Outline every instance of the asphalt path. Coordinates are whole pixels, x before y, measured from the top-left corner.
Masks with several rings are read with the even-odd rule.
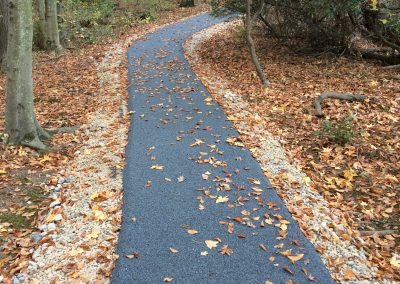
[[[211,99],[210,95],[191,69],[183,54],[182,44],[192,34],[226,19],[203,14],[184,21],[173,24],[149,34],[142,40],[138,41],[128,49],[129,72],[129,108],[133,112],[126,154],[126,164],[124,172],[123,220],[117,250],[119,257],[112,275],[112,283],[204,283],[286,283],[292,279],[296,283],[334,283],[312,244],[306,239],[269,182],[264,176],[260,167],[249,151],[241,145],[238,132],[234,129],[219,105]]]

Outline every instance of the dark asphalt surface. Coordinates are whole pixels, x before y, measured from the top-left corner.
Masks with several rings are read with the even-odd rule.
[[[126,154],[127,165],[124,170],[123,220],[117,251],[119,255],[112,277],[112,283],[162,283],[165,277],[173,278],[173,283],[264,283],[268,280],[274,283],[285,283],[291,279],[299,283],[333,283],[330,276],[313,246],[306,239],[263,174],[259,165],[247,149],[230,145],[226,138],[239,135],[216,102],[210,101],[208,92],[192,71],[183,54],[182,44],[189,35],[224,20],[204,14],[182,22],[171,25],[159,30],[134,44],[128,51],[130,87],[129,108],[134,111]],[[209,249],[203,241],[215,239],[219,241],[217,248]],[[304,254],[303,258],[293,264],[285,254],[292,255]],[[226,244],[233,250],[232,255],[223,255],[219,251]],[[228,197],[230,201],[216,203],[218,197]],[[228,225],[219,222],[233,223],[233,231],[227,232]],[[315,282],[309,280],[302,268],[315,278]],[[126,256],[135,252],[139,256],[130,260]],[[199,231],[194,235],[187,234],[188,229]],[[155,165],[163,166],[162,170],[150,169]],[[204,210],[198,209],[202,198]],[[207,181],[201,174],[210,173]],[[262,191],[254,191],[251,187],[259,187]],[[260,248],[259,244],[265,244],[266,251]],[[177,253],[171,252],[170,248],[177,249]],[[193,145],[196,139],[200,139],[197,145]],[[288,223],[286,231],[282,224]],[[201,256],[206,251],[209,255]]]

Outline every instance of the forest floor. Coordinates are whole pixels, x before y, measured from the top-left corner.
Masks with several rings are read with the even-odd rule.
[[[245,125],[241,140],[259,160],[263,161],[257,150],[263,143],[263,138],[253,134],[264,128],[274,136],[287,151],[292,162],[307,175],[303,180],[313,191],[321,194],[326,201],[330,214],[341,216],[342,220],[328,224],[336,233],[340,241],[348,241],[368,254],[368,267],[377,268],[377,280],[399,280],[399,249],[400,237],[399,233],[400,145],[400,74],[398,70],[385,70],[379,63],[325,53],[308,55],[299,54],[287,47],[284,42],[259,34],[255,36],[258,47],[258,54],[268,77],[272,83],[266,91],[262,89],[250,58],[244,36],[243,29],[237,26],[231,26],[202,41],[196,49],[199,55],[195,68],[214,96],[230,115],[230,119],[240,128]],[[367,97],[363,103],[352,103],[335,100],[323,101],[324,118],[318,118],[313,107],[313,100],[324,91],[347,92]],[[299,184],[287,171],[283,170],[278,174],[265,173],[280,192],[281,197],[286,201],[292,198],[285,188],[301,188]],[[306,235],[312,239],[315,232],[306,224],[313,214],[303,200],[297,200],[289,208],[302,227]],[[354,270],[346,270],[346,275],[339,275],[344,259],[340,257],[328,257],[326,261],[338,281],[360,278]],[[243,100],[252,114],[240,118],[241,109],[233,107],[217,93],[226,93],[233,92],[240,96],[235,100]],[[325,256],[328,248],[323,245],[316,247]]]
[[[399,177],[400,173],[399,152],[400,74],[395,70],[385,70],[377,63],[324,54],[309,56],[296,54],[279,41],[258,36],[259,54],[272,83],[267,93],[261,90],[240,30],[230,29],[204,42],[201,47],[202,72],[218,75],[227,87],[236,91],[257,115],[247,117],[245,122],[249,125],[263,125],[275,136],[280,138],[280,142],[291,155],[291,159],[308,175],[305,182],[328,201],[330,210],[345,212],[343,222],[354,230],[338,236],[351,241],[368,252],[370,265],[378,268],[378,279],[399,279]],[[94,45],[72,52],[66,51],[64,56],[56,60],[50,55],[36,51],[34,61],[35,103],[38,119],[43,126],[49,129],[63,129],[63,133],[56,134],[49,142],[50,152],[38,153],[27,148],[0,145],[0,245],[3,249],[0,253],[1,279],[9,284],[12,276],[26,271],[33,252],[38,246],[49,242],[49,238],[44,238],[37,226],[43,223],[62,223],[63,213],[58,211],[57,202],[64,202],[63,193],[74,187],[68,174],[68,168],[90,136],[84,129],[90,122],[96,110],[101,109],[112,112],[119,111],[120,105],[107,107],[99,94],[98,63],[102,61],[105,53],[115,41],[125,42],[132,34],[141,35],[155,27],[200,12],[204,7],[192,9],[181,9],[163,14],[156,22],[135,26],[107,44]],[[326,118],[316,118],[311,102],[318,94],[329,90],[366,95],[367,99],[362,103],[351,103],[327,100],[322,107]],[[0,75],[0,129],[4,129],[5,77]],[[284,183],[297,187],[286,172],[282,172],[279,176],[269,177],[278,189]],[[61,271],[70,278],[84,280],[85,276],[75,272],[80,268],[70,264]],[[108,146],[123,159],[124,143],[112,144]],[[121,116],[112,127],[126,129],[129,120]],[[243,143],[250,148],[258,147],[249,136],[243,135]],[[342,145],[337,143],[345,136],[351,136],[351,141]],[[123,64],[116,69],[125,77],[127,67]],[[304,218],[307,212],[292,212],[295,217]],[[122,82],[122,89],[110,91],[109,96],[126,88],[126,82]],[[100,195],[92,197],[95,202],[109,197]],[[331,260],[333,266],[341,264],[342,260],[338,258]],[[116,173],[123,167],[123,162],[113,166]],[[106,277],[110,272],[109,268],[99,272]],[[79,256],[79,251],[70,251],[69,255]],[[96,239],[96,231],[90,231],[90,237]],[[101,211],[96,209],[97,217],[102,218]],[[347,278],[357,277],[350,272]],[[79,250],[87,250],[89,246],[83,246]],[[319,246],[318,251],[323,253],[324,248]],[[103,262],[113,261],[104,257]],[[103,93],[108,91],[106,86]]]
[[[115,43],[127,44],[122,50],[127,48],[130,43],[144,34],[160,26],[205,11],[206,5],[193,8],[181,8],[163,13],[154,22],[138,24],[119,32],[117,38],[104,40],[101,44],[93,45],[74,51],[65,50],[62,57],[58,58],[43,52],[35,52],[33,76],[34,82],[34,99],[37,117],[42,126],[47,129],[60,131],[47,142],[51,150],[40,153],[25,147],[0,145],[0,282],[11,283],[14,275],[21,277],[26,272],[33,252],[38,246],[52,242],[46,233],[53,231],[60,224],[64,222],[63,202],[72,202],[64,197],[65,193],[77,187],[70,176],[72,161],[76,160],[82,146],[90,140],[91,134],[86,131],[96,111],[103,110],[106,115],[121,111],[121,105],[126,104],[126,98],[121,98],[121,102],[107,105],[111,97],[125,93],[126,81],[125,51],[119,59],[120,65],[113,69],[121,77],[121,86],[117,89],[102,85],[102,79],[98,75],[99,64]],[[124,149],[126,141],[115,142],[110,135],[109,144],[93,146],[95,148],[105,146],[117,154],[121,159],[121,163],[113,164],[105,159],[104,163],[107,167],[112,166],[116,173],[123,168]],[[0,75],[0,129],[4,129],[4,119],[6,80],[5,75]],[[110,129],[128,129],[128,120],[123,116],[111,124]],[[63,272],[73,278],[78,278],[71,266]],[[123,184],[118,184],[114,191],[120,192]],[[112,180],[115,174],[103,178]],[[107,276],[111,267],[107,271],[99,272]],[[85,154],[97,151],[88,149]],[[100,201],[105,196],[93,199]],[[4,133],[0,133],[0,139],[4,138]],[[87,173],[91,171],[90,167],[86,167]],[[112,258],[103,262],[113,262]],[[22,280],[14,277],[15,281]],[[107,74],[111,77],[116,74]]]

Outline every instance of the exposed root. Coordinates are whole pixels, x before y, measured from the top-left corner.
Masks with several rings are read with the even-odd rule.
[[[21,142],[21,145],[26,146],[32,148],[36,150],[46,150],[47,148],[47,146],[36,136],[35,138],[29,141],[25,141],[27,140]]]
[[[48,132],[41,127],[36,118],[35,119],[35,125],[37,133],[40,139],[49,139],[51,136]]]
[[[344,94],[333,92],[325,92],[316,98],[314,102],[314,106],[316,110],[316,116],[320,117],[324,116],[322,112],[321,104],[325,99],[330,98],[343,100],[352,101],[357,101],[361,102],[364,101],[365,97],[360,95],[354,95],[350,93],[344,93]]]

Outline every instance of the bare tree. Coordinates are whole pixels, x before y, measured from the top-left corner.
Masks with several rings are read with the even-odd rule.
[[[6,59],[7,48],[8,28],[8,2],[5,0],[1,0],[0,3],[0,69],[1,71],[5,71]]]
[[[253,16],[251,12],[252,0],[247,0],[246,7],[246,19],[245,23],[246,31],[246,37],[248,44],[251,56],[251,58],[256,69],[256,71],[263,85],[263,87],[267,87],[269,84],[269,82],[264,73],[263,69],[257,56],[257,55],[254,43],[252,36],[252,29],[255,22],[261,14],[264,9],[265,5],[265,3],[263,0],[261,4],[258,8],[258,9]]]
[[[46,147],[41,140],[49,137],[49,134],[41,128],[35,116],[33,100],[32,61],[32,43],[33,33],[32,10],[32,0],[7,0],[10,2],[9,11],[9,26],[7,56],[7,76],[6,115],[6,132],[8,135],[7,144],[19,144],[28,146],[37,149],[45,149]]]
[[[62,48],[60,43],[57,13],[57,4],[56,0],[37,0],[37,5],[38,9],[41,34],[41,44],[44,49],[51,51],[56,51],[58,54]]]

